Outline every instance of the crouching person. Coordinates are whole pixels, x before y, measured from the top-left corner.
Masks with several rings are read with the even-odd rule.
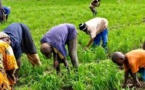
[[[77,32],[74,25],[72,24],[61,24],[52,28],[45,34],[41,40],[41,46],[40,50],[42,54],[46,56],[48,59],[51,58],[53,52],[54,66],[54,67],[56,70],[58,74],[60,71],[60,63],[63,63],[67,69],[69,73],[69,67],[68,63],[66,59],[67,53],[65,46],[66,45],[68,46],[68,50],[70,58],[71,58],[71,62],[75,69],[76,68],[78,67],[78,62],[76,46],[77,42]]]
[[[9,36],[5,35],[4,33],[0,32],[0,90],[12,90],[13,87],[16,82],[16,79],[14,73],[15,71],[18,67],[16,62],[15,57],[13,53],[13,51],[10,45]]]
[[[86,50],[93,42],[93,45],[91,46],[95,47],[100,45],[100,44],[102,40],[102,46],[107,54],[108,50],[107,48],[108,38],[108,20],[106,18],[102,18],[98,17],[96,18],[94,18],[83,23],[79,24],[79,29],[84,32],[90,36],[90,39],[88,43],[85,48]]]
[[[125,54],[125,55],[120,52],[117,52],[113,53],[112,57],[112,61],[118,65],[120,66],[124,65],[125,73],[124,82],[123,87],[126,87],[127,85],[127,81],[129,74],[132,76],[133,80],[133,85],[130,87],[136,86],[134,87],[139,87],[141,86],[139,81],[138,80],[137,75],[138,71],[142,76],[142,77],[145,82],[145,50],[141,50],[137,49],[139,50],[133,50]]]

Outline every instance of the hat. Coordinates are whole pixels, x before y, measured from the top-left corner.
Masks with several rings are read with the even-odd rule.
[[[80,25],[79,23],[79,29],[83,31],[86,31],[87,29],[87,25],[85,23],[81,23]]]
[[[6,33],[2,32],[0,32],[0,39],[5,38],[10,38]]]

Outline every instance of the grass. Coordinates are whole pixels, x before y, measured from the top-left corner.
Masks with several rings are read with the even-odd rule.
[[[0,24],[0,31],[7,27],[11,23],[16,22],[20,22],[24,23],[29,26],[31,32],[38,50],[38,53],[41,59],[42,63],[42,67],[32,67],[23,53],[21,70],[19,75],[20,77],[20,81],[15,87],[16,90],[64,90],[67,88],[77,90],[115,90],[113,89],[121,90],[120,86],[122,82],[123,76],[123,72],[118,70],[116,65],[113,64],[107,56],[116,51],[121,51],[125,53],[133,49],[141,48],[142,44],[144,41],[145,25],[145,21],[143,21],[145,17],[145,9],[144,0],[101,0],[101,6],[97,8],[98,12],[97,16],[107,18],[109,22],[109,35],[108,50],[109,50],[107,55],[104,52],[102,47],[98,47],[94,49],[90,47],[89,50],[85,51],[84,47],[87,43],[89,39],[89,36],[82,32],[78,28],[78,24],[86,21],[93,18],[92,14],[88,7],[91,0],[3,0],[3,4],[6,6],[11,6],[12,11],[7,22]],[[63,23],[73,23],[76,27],[78,31],[78,56],[80,65],[79,66],[79,70],[76,75],[72,70],[70,75],[66,74],[66,70],[64,69],[63,65],[61,66],[62,70],[60,75],[56,75],[56,74],[52,66],[52,59],[48,60],[41,54],[39,50],[40,46],[40,40],[45,33],[54,26]],[[70,60],[68,56],[68,60],[71,66]]]

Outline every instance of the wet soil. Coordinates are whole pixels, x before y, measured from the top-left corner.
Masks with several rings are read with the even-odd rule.
[[[132,88],[129,89],[132,90],[145,90],[145,81],[142,80],[142,78],[139,78],[139,81],[141,85],[140,87],[134,87],[134,89]],[[132,79],[129,78],[127,85],[130,86],[132,85]]]

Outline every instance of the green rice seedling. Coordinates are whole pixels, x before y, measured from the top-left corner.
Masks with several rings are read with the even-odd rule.
[[[85,51],[84,48],[88,42],[90,37],[78,29],[78,24],[86,21],[92,18],[92,14],[89,8],[90,1],[86,0],[45,0],[3,0],[3,4],[7,6],[11,6],[12,10],[9,18],[7,22],[0,24],[0,30],[2,30],[12,22],[21,22],[27,24],[29,27],[35,42],[42,64],[42,66],[38,67],[32,67],[24,54],[22,60],[22,65],[20,71],[20,81],[15,87],[16,90],[62,90],[66,89],[81,90],[112,90],[116,89],[118,90],[122,90],[121,86],[123,78],[123,71],[118,70],[118,66],[117,68],[109,59],[108,54],[110,57],[113,52],[118,51],[125,53],[133,49],[141,48],[141,46],[144,41],[145,25],[144,27],[145,19],[144,21],[145,15],[145,4],[144,6],[145,0],[134,0],[136,1],[128,0],[101,0],[101,6],[97,8],[98,13],[96,17],[104,17],[108,19],[109,23],[108,30],[109,28],[108,45],[108,53],[105,55],[103,47],[91,48]],[[78,55],[79,65],[77,74],[71,70],[71,74],[66,74],[65,68],[61,65],[62,71],[60,75],[56,75],[52,65],[53,61],[52,59],[48,60],[39,52],[40,46],[40,40],[45,33],[54,26],[61,23],[73,23],[78,31]],[[70,62],[70,58],[68,58],[69,64]]]

